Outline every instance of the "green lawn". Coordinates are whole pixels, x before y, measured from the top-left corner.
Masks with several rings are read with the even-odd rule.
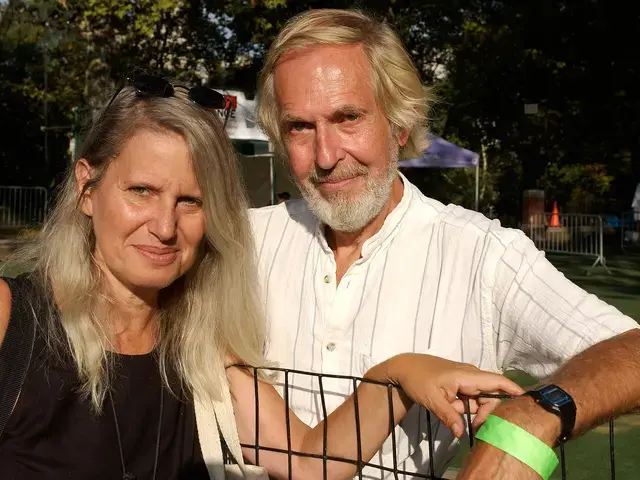
[[[605,269],[600,266],[591,269],[588,261],[583,257],[571,256],[549,255],[548,258],[573,281],[589,292],[594,294],[618,308],[623,312],[640,322],[640,253],[629,253],[624,255],[619,254],[607,256],[607,263],[612,274],[607,273]]]
[[[552,255],[548,255],[549,260],[570,279],[589,292],[594,294],[640,322],[640,254],[631,254],[609,256],[607,262],[611,275],[600,265],[591,270],[589,260],[583,257]],[[609,452],[609,425],[604,425],[567,444],[566,451],[567,480],[601,480],[611,478]],[[640,478],[640,415],[629,415],[615,420],[615,480],[636,480]],[[509,372],[508,376],[524,387],[532,384],[535,380],[521,372]],[[459,468],[468,450],[466,446],[455,459],[453,465]],[[561,471],[559,466],[550,479],[557,480],[561,479]]]
[[[640,253],[608,256],[607,262],[612,274],[608,274],[600,265],[591,270],[585,259],[579,257],[557,256],[549,256],[550,260],[572,280],[586,290],[613,305],[637,321],[640,321]],[[609,455],[609,427],[605,425],[566,445],[567,463],[567,480],[597,480],[610,478]],[[632,415],[617,419],[615,423],[615,478],[619,480],[635,480],[640,478],[640,415]],[[559,470],[552,478],[557,479],[561,478]]]
[[[20,272],[16,269],[11,267],[11,265],[4,265],[1,261],[0,263],[0,276],[9,277],[14,277],[20,274],[22,272]]]

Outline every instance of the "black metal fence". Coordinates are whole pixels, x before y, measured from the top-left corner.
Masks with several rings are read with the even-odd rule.
[[[277,452],[288,455],[289,469],[289,479],[292,479],[292,456],[315,458],[323,461],[323,478],[327,480],[327,462],[341,462],[351,464],[357,467],[358,473],[355,477],[361,480],[363,476],[362,469],[366,467],[386,473],[386,478],[398,479],[400,475],[405,475],[410,478],[436,480],[447,480],[442,477],[436,475],[436,468],[434,464],[434,445],[431,421],[432,413],[426,410],[427,420],[427,438],[429,453],[429,465],[426,473],[418,473],[402,470],[398,466],[395,429],[393,423],[393,413],[392,390],[400,387],[359,377],[329,374],[318,374],[300,370],[280,368],[259,368],[249,367],[253,371],[255,403],[255,439],[253,444],[241,444],[242,447],[254,449],[256,463],[258,465],[261,451]],[[292,450],[291,443],[289,398],[290,378],[293,374],[313,377],[317,379],[323,418],[327,417],[323,379],[327,378],[340,379],[351,382],[354,394],[357,447],[358,453],[356,460],[327,455],[327,423],[323,423],[323,454],[314,454]],[[388,467],[365,462],[362,458],[360,431],[360,424],[361,420],[359,413],[357,387],[360,382],[365,382],[380,385],[386,388],[388,392],[390,424],[389,428],[393,454],[392,467]],[[283,377],[283,396],[287,407],[286,412],[287,434],[287,450],[259,445],[259,393],[258,388],[261,370],[268,372],[280,372]],[[473,448],[475,440],[471,426],[472,420],[469,401],[473,398],[511,398],[507,395],[480,395],[466,398],[466,411],[464,418],[469,436],[469,447]],[[614,422],[612,419],[609,423],[609,455],[610,479],[615,480],[616,476],[615,465],[614,432]],[[561,446],[555,450],[559,455],[561,474],[562,480],[574,480],[567,475],[565,448]],[[226,457],[230,461],[230,454]]]
[[[19,229],[41,225],[46,218],[48,202],[48,193],[46,189],[42,187],[14,186],[0,186],[0,229]]]

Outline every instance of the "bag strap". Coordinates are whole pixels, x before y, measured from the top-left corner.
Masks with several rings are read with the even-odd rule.
[[[224,378],[220,399],[212,402],[195,398],[194,402],[199,440],[203,457],[211,479],[218,480],[268,480],[268,474],[264,468],[245,464],[239,439],[231,397],[226,378]],[[235,463],[234,465],[224,465],[223,441]]]
[[[228,388],[225,383],[221,393],[221,399],[217,401],[202,401],[199,397],[194,398],[194,403],[199,440],[203,457],[211,479],[222,480],[226,478],[225,474],[224,455],[222,444],[223,440],[240,470],[244,474],[245,466],[237,434],[235,419]]]
[[[12,312],[4,339],[0,347],[0,438],[8,420],[12,413],[20,393],[32,356],[36,330],[33,318],[34,313],[24,296],[27,292],[20,287],[24,282],[17,279],[6,279],[12,293]]]

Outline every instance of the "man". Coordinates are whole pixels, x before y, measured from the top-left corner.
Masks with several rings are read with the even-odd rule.
[[[522,232],[503,228],[479,214],[456,206],[446,206],[423,195],[397,171],[397,159],[418,156],[426,146],[426,124],[429,101],[410,58],[392,28],[356,11],[311,10],[289,21],[269,50],[259,84],[259,118],[279,154],[285,157],[304,199],[252,211],[263,291],[271,332],[268,356],[285,367],[316,372],[360,376],[373,364],[401,352],[429,353],[496,372],[518,368],[561,387],[577,410],[573,437],[614,415],[630,411],[640,404],[640,337],[636,322],[567,281]],[[503,403],[493,412],[553,445],[570,422],[539,407],[529,395]],[[538,478],[533,470],[488,443],[478,442],[460,478]],[[397,434],[398,469],[428,474],[427,417],[423,409],[414,409]],[[289,401],[302,420],[314,425],[323,415],[318,382],[307,376],[291,375]],[[441,472],[454,454],[451,432],[433,422],[436,472]],[[351,382],[324,377],[322,386],[329,412],[350,392]],[[378,461],[391,468],[391,445],[381,450]],[[366,478],[383,478],[381,470],[367,469]]]

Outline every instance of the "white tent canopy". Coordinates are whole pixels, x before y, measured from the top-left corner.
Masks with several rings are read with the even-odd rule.
[[[294,198],[298,196],[297,188],[292,181],[284,164],[275,160],[269,144],[268,137],[257,127],[256,106],[256,99],[248,99],[243,91],[218,89],[216,90],[227,96],[232,101],[232,110],[226,125],[226,132],[238,148],[240,164],[244,182],[252,206],[259,207],[275,203],[277,192],[286,191]],[[220,111],[220,115],[224,117],[224,113]],[[242,151],[251,152],[247,154]]]
[[[257,127],[256,118],[256,103],[255,98],[250,100],[246,98],[245,93],[241,91],[220,89],[219,91],[225,95],[235,100],[235,109],[231,111],[226,127],[227,133],[232,140],[263,141],[268,143],[268,137]],[[220,115],[225,115],[221,110]]]

